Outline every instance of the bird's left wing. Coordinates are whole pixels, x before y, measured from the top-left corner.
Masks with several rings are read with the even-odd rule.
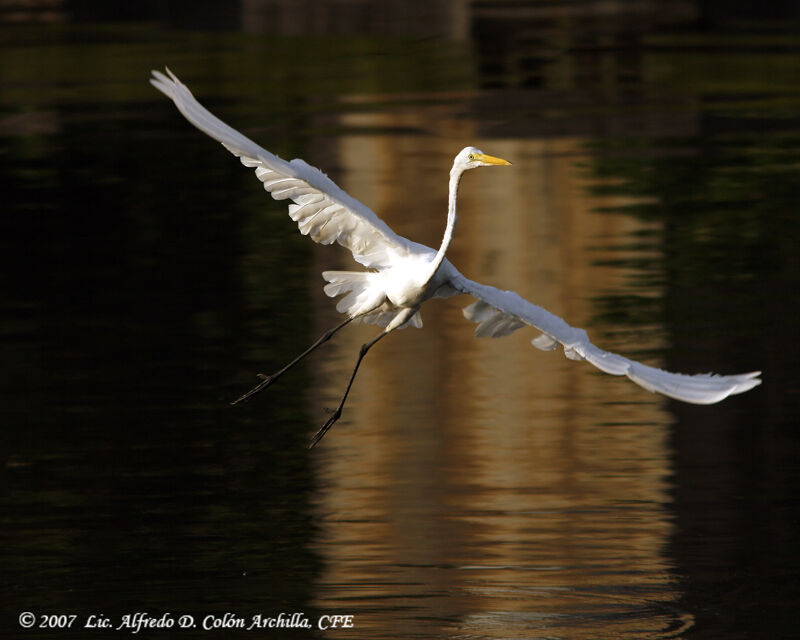
[[[266,150],[213,115],[198,102],[187,87],[167,68],[167,75],[154,70],[150,83],[171,99],[189,122],[208,135],[221,143],[246,166],[254,168],[257,176],[275,199],[291,199],[295,204],[289,205],[289,213],[303,234],[322,244],[337,242],[351,251],[356,261],[369,268],[381,268],[387,266],[393,256],[414,253],[416,244],[397,234],[369,208],[345,192],[323,173],[300,159],[286,161]]]
[[[552,350],[561,344],[567,357],[574,360],[585,360],[607,373],[614,375],[625,375],[633,381],[646,389],[686,402],[698,404],[710,404],[720,401],[730,395],[744,392],[760,384],[759,372],[725,376],[710,374],[688,375],[669,372],[643,364],[601,349],[591,343],[585,330],[571,326],[562,319],[543,308],[533,304],[512,291],[504,291],[472,281],[458,273],[450,278],[448,284],[458,291],[474,296],[478,300],[464,309],[464,317],[478,324],[476,335],[480,337],[499,337],[507,335],[526,325],[534,326],[543,333],[532,341],[533,345],[543,350]]]

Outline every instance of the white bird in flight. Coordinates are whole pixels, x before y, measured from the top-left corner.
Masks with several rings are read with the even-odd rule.
[[[317,444],[340,417],[361,361],[372,346],[395,329],[422,326],[419,309],[423,302],[433,297],[446,298],[462,293],[477,299],[462,311],[467,319],[477,323],[477,337],[503,337],[528,324],[542,332],[531,343],[541,350],[554,350],[560,343],[567,358],[587,361],[607,374],[625,375],[643,388],[689,403],[710,404],[760,385],[759,371],[725,376],[710,374],[689,375],[668,372],[601,349],[591,343],[585,330],[571,326],[559,317],[511,292],[474,282],[463,276],[446,257],[456,223],[456,200],[460,181],[465,171],[479,167],[511,165],[508,161],[485,154],[475,147],[466,147],[456,155],[450,174],[447,225],[439,250],[400,237],[367,206],[347,194],[323,173],[300,159],[284,160],[266,150],[210,113],[168,68],[169,77],[155,70],[150,83],[172,100],[190,123],[222,144],[247,167],[251,167],[275,200],[290,199],[289,216],[297,223],[301,233],[324,245],[337,242],[351,251],[355,260],[368,270],[358,271],[326,271],[321,274],[327,282],[323,290],[330,298],[345,294],[335,308],[348,317],[340,324],[325,333],[301,355],[270,377],[259,373],[260,383],[232,403],[237,404],[273,384],[280,376],[354,319],[376,324],[384,329],[377,337],[363,345],[339,405],[311,441],[310,448]]]

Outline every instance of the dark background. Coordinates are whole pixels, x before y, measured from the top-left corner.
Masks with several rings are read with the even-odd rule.
[[[212,105],[259,127],[247,131],[280,155],[308,157],[342,132],[324,125],[328,96],[366,95],[445,102],[488,138],[585,138],[594,159],[586,171],[610,182],[596,191],[649,199],[625,213],[661,225],[656,235],[619,240],[642,255],[602,263],[638,270],[640,281],[626,289],[598,294],[593,304],[600,329],[665,326],[667,347],[657,354],[667,369],[743,371],[757,366],[765,372],[761,388],[704,412],[672,401],[669,555],[680,595],[674,606],[693,617],[686,638],[789,638],[797,636],[798,572],[798,347],[800,120],[800,9],[795,2],[547,2],[319,2],[4,3],[0,9],[0,346],[3,473],[0,580],[4,593],[4,637],[62,637],[64,633],[19,629],[18,612],[132,612],[301,611],[314,615],[324,562],[317,550],[319,477],[305,445],[320,417],[314,402],[293,390],[314,384],[309,370],[301,370],[264,411],[232,412],[226,405],[264,364],[290,360],[317,332],[311,293],[312,251],[283,215],[250,215],[267,206],[247,170],[210,149],[204,136],[179,122],[172,106],[146,84],[149,68],[173,64]],[[615,611],[591,621],[597,635],[583,635],[585,619],[565,623],[558,637],[613,637]],[[456,606],[429,637],[437,637],[459,618]]]

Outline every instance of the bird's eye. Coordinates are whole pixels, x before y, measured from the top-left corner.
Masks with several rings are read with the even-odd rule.
[[[469,154],[468,158],[470,161],[474,161],[475,159],[475,155],[473,154]]]

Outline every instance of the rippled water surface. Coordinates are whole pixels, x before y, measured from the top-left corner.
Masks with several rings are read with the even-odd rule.
[[[789,4],[772,15],[723,20],[708,3],[675,5],[674,12],[606,14],[591,2],[543,9],[541,3],[446,3],[294,9],[292,3],[243,3],[234,9],[131,9],[128,16],[67,2],[0,10],[0,274],[0,404],[4,461],[0,539],[4,638],[64,637],[66,630],[22,629],[20,613],[75,615],[78,632],[93,613],[118,624],[136,611],[174,620],[173,637],[208,637],[201,625],[301,612],[315,628],[322,615],[353,615],[353,629],[261,631],[262,637],[423,638],[794,638],[798,597],[798,339],[800,123],[800,22]],[[523,330],[503,340],[478,340],[460,312],[468,298],[427,303],[423,329],[394,333],[367,355],[342,419],[316,450],[305,447],[342,392],[360,345],[374,335],[374,326],[351,326],[273,388],[243,407],[227,406],[260,372],[276,370],[339,320],[321,289],[321,270],[354,268],[344,249],[311,244],[233,156],[189,125],[147,81],[149,70],[170,66],[214,112],[274,152],[316,164],[405,236],[436,246],[445,225],[447,173],[454,154],[468,143],[512,161],[514,167],[471,172],[462,183],[458,226],[449,257],[470,278],[516,291],[581,326],[602,346],[671,370],[727,373],[763,369],[762,387],[712,407],[682,405],[528,344],[535,333]],[[191,615],[198,627],[177,630],[180,615]],[[211,635],[241,638],[245,632],[232,628]]]

